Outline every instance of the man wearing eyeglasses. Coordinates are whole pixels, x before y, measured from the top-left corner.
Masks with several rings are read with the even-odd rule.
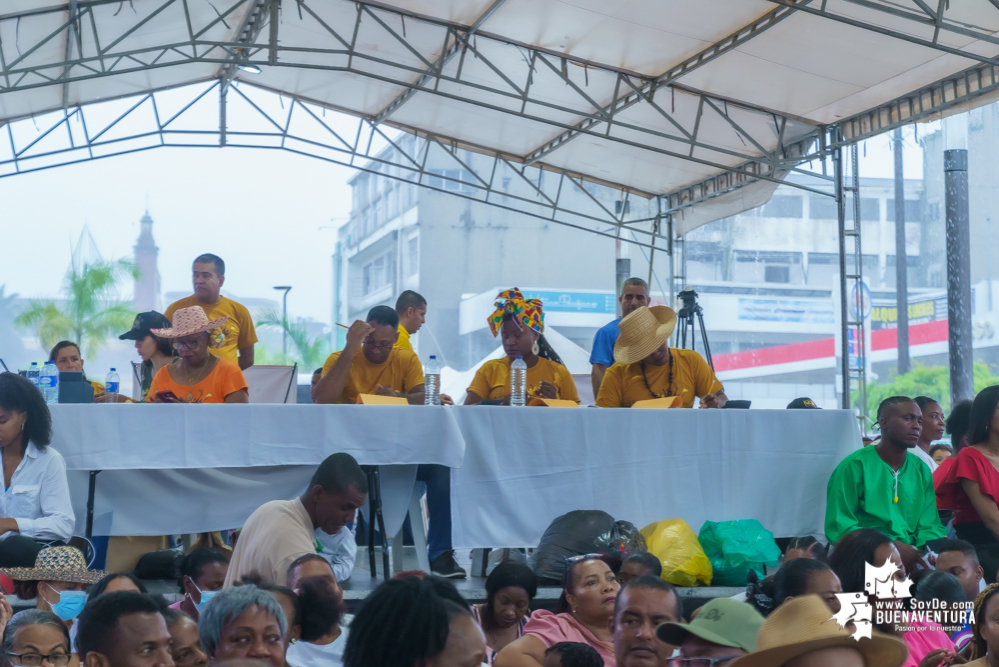
[[[359,394],[374,394],[406,398],[412,404],[424,404],[424,379],[422,365],[413,351],[394,347],[398,338],[398,316],[395,310],[386,306],[376,306],[369,311],[366,321],[355,321],[347,331],[345,349],[329,356],[323,367],[323,377],[315,387],[316,403],[356,403]]]
[[[730,661],[755,651],[758,633],[764,622],[764,618],[748,604],[728,598],[717,598],[702,606],[697,616],[689,624],[665,623],[659,626],[656,633],[659,641],[679,647],[680,657],[667,659],[666,667],[725,667]]]

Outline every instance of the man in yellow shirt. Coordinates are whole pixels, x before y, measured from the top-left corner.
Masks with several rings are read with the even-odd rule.
[[[637,401],[674,396],[680,397],[684,408],[692,408],[696,396],[701,399],[700,408],[723,408],[727,400],[723,387],[708,364],[696,351],[670,348],[668,340],[676,324],[676,312],[665,306],[640,307],[620,321],[620,334],[614,348],[615,364],[608,369],[602,381],[596,403],[600,407],[631,407]]]
[[[412,404],[422,405],[424,401],[424,377],[421,363],[412,351],[396,347],[398,320],[395,310],[386,306],[376,306],[369,311],[366,321],[356,321],[347,331],[345,349],[329,356],[324,365],[322,376],[314,391],[316,403],[356,403],[360,393],[404,397]]]
[[[406,290],[398,298],[395,308],[399,318],[398,337],[396,347],[414,352],[410,339],[411,335],[415,335],[425,322],[425,317],[427,310],[427,302],[424,297],[412,290]]]
[[[313,390],[315,403],[356,403],[358,394],[374,394],[404,397],[412,404],[422,405],[424,401],[424,381],[422,365],[413,351],[397,347],[399,317],[395,310],[387,306],[376,306],[370,310],[365,321],[355,321],[348,330],[344,350],[330,355],[323,367],[323,376]],[[451,539],[450,471],[446,466],[426,464],[418,466],[417,480],[427,483],[427,500],[429,513],[428,548],[432,573],[447,578],[465,578],[466,572],[455,562]]]
[[[236,362],[241,370],[245,370],[254,364],[254,345],[258,341],[252,319],[246,307],[219,294],[225,279],[225,265],[223,260],[215,255],[207,253],[195,258],[193,265],[193,282],[194,294],[171,304],[166,311],[165,316],[172,321],[174,312],[181,309],[200,305],[210,320],[229,317],[221,331],[225,341],[221,346],[216,348],[209,346],[209,351],[217,356]]]

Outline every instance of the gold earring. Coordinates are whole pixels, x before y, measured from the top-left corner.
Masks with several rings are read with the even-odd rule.
[[[536,356],[539,354],[540,349],[537,341],[535,341],[532,346],[532,354]]]

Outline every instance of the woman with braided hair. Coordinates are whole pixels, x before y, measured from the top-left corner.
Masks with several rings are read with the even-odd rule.
[[[992,584],[987,587],[977,598],[974,604],[973,638],[971,642],[970,661],[967,667],[992,667],[999,666],[999,595],[999,584]]]
[[[527,388],[528,400],[533,398],[561,399],[579,402],[578,394],[571,375],[559,357],[544,338],[544,319],[542,301],[535,299],[525,299],[519,289],[515,288],[500,293],[495,304],[497,310],[487,319],[494,337],[501,335],[505,358],[487,361],[477,372],[468,389],[465,405],[474,405],[486,400],[501,400],[504,405],[509,405],[511,392],[511,365],[519,355],[527,365]]]
[[[723,408],[727,400],[722,385],[707,362],[695,350],[669,348],[669,338],[675,328],[677,316],[671,308],[665,306],[639,307],[619,322],[620,333],[614,348],[615,363],[605,374],[596,402],[599,407],[631,407],[638,401],[679,396],[681,407],[692,408],[695,398],[700,398],[700,408]]]

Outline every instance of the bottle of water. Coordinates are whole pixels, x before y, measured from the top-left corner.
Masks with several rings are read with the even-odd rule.
[[[118,399],[120,378],[115,368],[111,368],[105,379],[105,401],[108,403],[116,403]]]
[[[39,387],[47,404],[54,404],[58,403],[59,393],[59,371],[54,362],[48,360],[40,372]]]
[[[522,357],[517,356],[511,367],[511,397],[510,402],[511,406],[526,406],[526,401],[527,371],[527,366]]]
[[[26,377],[34,386],[39,387],[40,370],[36,362],[32,362],[30,367],[27,372]]]
[[[431,355],[428,362],[424,367],[425,377],[425,405],[440,405],[440,366],[435,355]]]

